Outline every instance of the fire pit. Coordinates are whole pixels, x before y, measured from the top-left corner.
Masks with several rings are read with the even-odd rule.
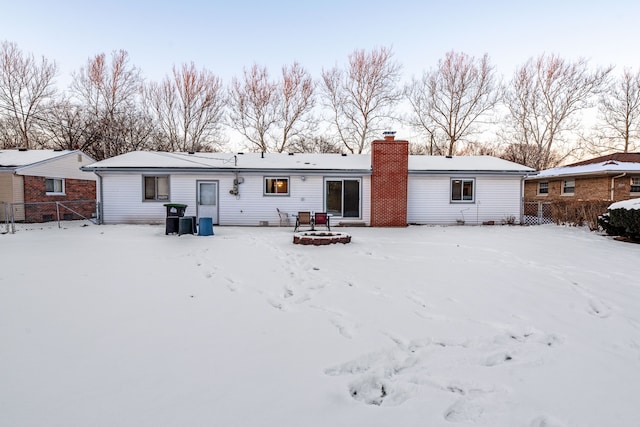
[[[294,234],[293,241],[294,244],[309,245],[313,245],[317,246],[338,243],[346,244],[351,242],[351,237],[349,234],[340,232],[331,232],[309,231],[307,232],[302,232]]]

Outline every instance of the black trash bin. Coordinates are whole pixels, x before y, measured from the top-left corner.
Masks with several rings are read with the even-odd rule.
[[[166,226],[165,233],[166,235],[180,232],[179,231],[179,224],[180,218],[184,217],[187,206],[186,204],[170,203],[164,205],[166,208]]]
[[[196,234],[197,232],[195,217],[191,216],[186,216],[179,218],[178,235],[189,234]]]

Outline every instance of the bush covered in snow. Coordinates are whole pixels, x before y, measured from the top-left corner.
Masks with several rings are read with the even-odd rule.
[[[606,233],[610,235],[628,237],[635,240],[640,240],[640,199],[634,199],[612,204],[608,209],[608,213],[603,215],[599,219],[599,225],[603,228]]]

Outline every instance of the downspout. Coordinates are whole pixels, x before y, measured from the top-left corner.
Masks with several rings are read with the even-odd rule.
[[[519,221],[521,225],[524,223],[524,205],[525,201],[524,199],[524,195],[525,179],[530,175],[524,175],[521,177],[520,202],[520,210],[519,217],[520,215]]]
[[[614,183],[615,179],[620,178],[626,176],[626,172],[616,176],[612,177],[611,180],[610,197],[610,201],[614,202],[614,189],[615,191]]]
[[[93,172],[98,176],[99,180],[98,179],[99,191],[99,200],[97,201],[98,207],[97,205],[98,224],[102,224],[103,222],[103,188],[102,181],[103,177],[96,171]]]

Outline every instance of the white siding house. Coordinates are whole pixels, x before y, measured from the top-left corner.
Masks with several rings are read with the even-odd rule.
[[[339,212],[333,212],[332,223],[355,223],[370,224],[370,166],[368,156],[331,154],[326,155],[257,153],[235,154],[209,153],[175,153],[133,152],[90,165],[83,170],[95,171],[99,178],[99,193],[102,209],[101,221],[106,224],[125,223],[162,223],[166,217],[165,203],[178,203],[187,205],[185,216],[211,216],[215,225],[278,225],[280,221],[277,209],[292,214],[302,211],[327,211],[327,182],[339,182],[344,179],[358,183],[357,210],[344,215]],[[168,195],[160,197],[150,198],[145,195],[146,177],[166,177],[168,185]],[[215,208],[203,215],[198,193],[201,183],[210,183],[215,190]],[[267,180],[276,179],[286,182],[286,192],[269,194],[265,188]]]
[[[432,175],[425,175],[409,176],[408,189],[408,224],[457,224],[463,222],[467,224],[481,224],[492,221],[496,224],[509,221],[519,222],[521,215],[521,180],[508,177],[461,174],[456,174],[455,178],[466,178],[474,180],[475,192],[473,200],[468,202],[457,202],[451,201],[451,182],[454,176]]]
[[[371,225],[372,221],[372,165],[371,155],[248,153],[182,153],[132,152],[86,166],[82,170],[94,172],[99,176],[99,197],[102,209],[101,216],[102,223],[162,223],[166,217],[165,203],[188,204],[185,216],[212,217],[215,225],[278,225],[280,221],[277,209],[292,214],[302,211],[329,212],[332,216],[331,225]],[[408,165],[407,198],[404,208],[408,224],[456,224],[464,220],[465,224],[481,224],[487,222],[521,221],[523,178],[534,171],[524,166],[488,156],[465,157],[405,156]]]

